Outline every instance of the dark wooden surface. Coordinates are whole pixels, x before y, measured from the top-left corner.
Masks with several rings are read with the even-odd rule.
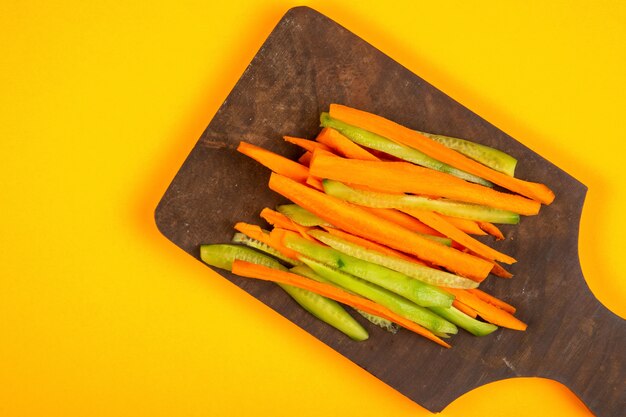
[[[503,228],[508,239],[493,245],[520,260],[511,269],[515,276],[513,280],[489,279],[482,287],[517,306],[519,317],[530,325],[526,333],[502,329],[487,338],[476,338],[462,331],[451,340],[454,348],[447,350],[405,330],[393,336],[357,318],[370,330],[370,340],[357,344],[307,314],[274,284],[244,279],[226,273],[222,275],[408,397],[432,411],[439,411],[464,392],[493,381],[520,376],[540,376],[563,382],[598,416],[623,416],[625,408],[625,356],[626,342],[624,321],[603,307],[590,292],[580,270],[577,248],[579,220],[587,187],[337,24],[312,9],[301,7],[289,10],[256,55],[191,152],[156,209],[156,223],[165,236],[197,259],[200,244],[230,241],[236,221],[259,223],[258,211],[285,201],[266,187],[270,172],[234,150],[241,139],[290,157],[296,157],[302,152],[281,139],[282,135],[313,137],[318,131],[318,116],[333,101],[373,112],[416,129],[472,139],[504,150],[519,158],[518,177],[546,183],[557,193],[556,201],[534,217],[524,218],[519,225]]]

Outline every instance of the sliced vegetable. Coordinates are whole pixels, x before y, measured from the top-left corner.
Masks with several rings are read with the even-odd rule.
[[[385,318],[371,314],[357,308],[353,307],[356,311],[369,321],[374,324],[394,334],[397,332],[398,328],[397,324]],[[307,266],[303,264],[303,265],[291,268],[290,271],[297,274],[316,281],[333,285],[331,282],[317,274],[313,270]]]
[[[484,279],[492,268],[492,263],[446,246],[431,241],[384,219],[378,217],[355,206],[302,185],[286,177],[276,174],[272,174],[269,183],[269,188],[339,228],[358,236],[384,244],[398,250],[415,255],[419,258],[444,267],[465,277],[476,279]]]
[[[326,179],[322,181],[326,193],[335,197],[363,206],[380,208],[415,209],[432,211],[442,214],[472,220],[487,222],[514,224],[519,223],[519,214],[486,206],[459,202],[443,199],[435,199],[419,196],[402,194],[402,195],[360,190],[350,187],[338,181]]]
[[[471,141],[443,135],[428,133],[419,131],[417,132],[460,153],[497,171],[513,177],[517,163],[517,159],[506,153],[494,148]]]
[[[430,330],[438,336],[444,337],[448,334],[456,334],[458,331],[455,325],[437,315],[431,311],[415,304],[410,301],[378,286],[361,279],[305,257],[299,258],[318,274],[327,279],[336,285],[383,306],[397,314],[422,326]]]
[[[403,162],[385,162],[353,160],[320,154],[316,152],[311,162],[310,169],[311,174],[321,178],[336,180],[348,184],[364,185],[378,189],[385,189],[389,192],[403,192],[421,195],[443,197],[458,201],[478,204],[501,209],[524,215],[534,215],[539,212],[540,206],[538,202],[516,195],[501,192],[485,187],[467,182],[447,174]]]
[[[465,290],[461,290],[448,288],[446,290],[452,293],[458,300],[472,308],[484,319],[489,322],[497,325],[503,327],[516,330],[526,330],[527,325],[508,312],[497,307],[487,302],[482,300],[475,295]]]
[[[420,281],[433,285],[457,288],[475,288],[479,285],[474,281],[446,272],[424,266],[408,260],[402,259],[384,254],[375,250],[368,249],[329,233],[318,230],[311,230],[309,233],[318,240],[326,244],[336,250],[359,259],[383,266]]]
[[[360,341],[365,340],[369,337],[367,331],[335,301],[324,297],[314,292],[284,283],[277,284],[306,310],[319,319],[336,328],[353,339]],[[276,272],[281,271],[286,271],[286,268],[273,258],[258,252],[251,248],[243,246],[217,244],[219,245],[204,245],[200,247],[201,259],[207,264],[231,271],[233,270],[233,264],[236,260],[249,262]]]
[[[443,219],[436,213],[422,210],[406,209],[404,211],[414,216],[426,224],[435,229],[467,248],[488,259],[500,261],[509,264],[516,262],[514,258],[508,255],[502,253],[484,244],[461,231]]]
[[[462,170],[480,177],[509,190],[545,204],[550,204],[554,199],[554,193],[544,184],[525,181],[515,178],[494,170],[463,155],[458,152],[422,135],[417,132],[378,115],[336,104],[330,104],[330,116],[350,124],[380,135],[394,141],[416,149],[440,161]]]
[[[468,292],[474,295],[483,300],[499,308],[512,314],[515,314],[517,308],[481,290],[477,289],[473,289]]]
[[[403,145],[376,134],[333,118],[327,113],[322,113],[320,119],[322,127],[335,129],[357,144],[389,154],[401,159],[421,166],[450,174],[465,180],[487,186],[493,186],[490,182],[441,162],[416,149]]]
[[[257,225],[247,224],[249,223],[240,222],[235,224],[234,228],[238,231],[251,238],[262,242],[278,251],[285,257],[291,260],[297,260],[297,253],[285,247],[279,242],[272,239],[269,233]]]
[[[371,314],[377,315],[392,321],[449,349],[450,345],[423,327],[395,313],[389,309],[361,297],[353,295],[334,286],[327,284],[317,282],[288,272],[278,271],[263,266],[250,263],[243,261],[235,261],[233,264],[233,273],[241,276],[283,283],[305,289],[350,306],[358,308]]]
[[[309,140],[302,138],[287,136],[283,136],[283,139],[288,142],[299,146],[309,152],[313,152],[316,149],[320,149],[328,151],[332,151],[329,147],[320,142]]]
[[[465,314],[454,307],[445,308],[437,307],[430,307],[431,310],[440,316],[471,333],[476,336],[485,336],[493,332],[499,328],[493,324],[482,322],[471,317]]]
[[[267,150],[243,141],[238,146],[237,150],[255,160],[268,168],[274,172],[278,173],[301,183],[305,183],[309,175],[309,170],[304,166],[287,158]]]
[[[358,145],[340,133],[336,130],[328,128],[324,128],[317,137],[317,141],[325,145],[333,151],[334,151],[338,154],[348,158],[366,160],[379,161],[380,159]]]
[[[435,306],[450,307],[454,297],[436,287],[419,280],[413,279],[403,274],[380,265],[351,256],[336,250],[304,239],[293,233],[283,232],[281,241],[287,247],[306,257],[327,265],[337,270],[345,272],[386,289],[396,294],[400,295],[417,304],[424,307]],[[272,233],[279,232],[275,229]]]
[[[330,226],[330,224],[319,217],[310,212],[295,204],[287,204],[285,205],[281,205],[277,207],[277,211],[281,213],[290,219],[294,222],[302,226],[308,227],[323,226]]]
[[[303,265],[301,261],[284,256],[282,253],[263,242],[252,238],[242,233],[238,232],[233,235],[232,242],[236,244],[243,244],[252,248],[259,250],[268,254],[292,266]]]
[[[497,239],[495,240],[503,240],[504,236],[500,229],[494,225],[488,222],[478,222],[478,226],[483,230]]]

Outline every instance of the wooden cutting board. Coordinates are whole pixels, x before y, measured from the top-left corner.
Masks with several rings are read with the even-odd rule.
[[[503,227],[507,239],[492,246],[519,259],[510,269],[516,276],[510,280],[491,278],[482,287],[518,307],[518,316],[530,325],[526,333],[504,329],[480,339],[462,331],[451,339],[453,349],[445,349],[405,330],[393,336],[357,317],[370,332],[370,339],[358,344],[307,314],[274,284],[244,279],[219,271],[225,277],[372,374],[426,408],[436,412],[467,391],[492,381],[521,376],[547,377],[564,383],[598,416],[623,416],[626,408],[625,362],[626,336],[624,321],[602,306],[589,291],[580,268],[577,249],[579,221],[587,187],[339,25],[310,8],[300,7],[289,10],[267,39],[200,138],[156,208],[156,222],[164,236],[199,260],[199,244],[230,242],[234,224],[239,221],[261,224],[257,213],[264,207],[273,207],[285,201],[267,188],[268,170],[234,150],[241,139],[295,159],[302,151],[282,140],[283,134],[311,138],[319,131],[319,114],[335,102],[370,111],[419,130],[471,139],[503,150],[519,158],[517,177],[548,184],[558,196],[551,206],[543,207],[539,216],[523,218],[519,225]]]

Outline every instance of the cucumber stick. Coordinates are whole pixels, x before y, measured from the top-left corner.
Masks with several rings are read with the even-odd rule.
[[[285,205],[281,205],[277,207],[277,211],[284,215],[294,222],[302,226],[308,227],[319,226],[331,226],[331,224],[325,221],[319,217],[305,209],[295,204],[287,204]]]
[[[466,140],[448,136],[433,134],[419,131],[417,132],[452,149],[493,169],[513,177],[517,163],[517,159],[508,154],[497,149]]]
[[[293,286],[282,284],[277,284],[286,292],[300,305],[314,316],[339,330],[351,338],[358,341],[366,340],[369,336],[366,330],[336,302],[312,292]],[[241,260],[284,271],[288,269],[275,259],[246,246],[227,244],[218,244],[214,245],[201,245],[200,250],[201,259],[208,264],[231,272],[234,260]]]
[[[288,258],[281,253],[277,250],[271,247],[265,243],[252,238],[242,233],[236,232],[232,238],[232,242],[238,244],[243,244],[258,250],[266,253],[292,266],[303,265],[300,261]]]
[[[389,256],[374,250],[368,249],[326,232],[319,230],[312,230],[308,233],[318,240],[336,250],[359,259],[383,266],[413,278],[432,285],[454,288],[468,289],[478,287],[478,283],[469,279],[450,273],[414,263],[402,259]]]
[[[470,317],[454,307],[445,308],[435,307],[431,307],[430,310],[458,326],[466,330],[476,336],[486,336],[499,328],[492,324],[483,322]]]
[[[324,112],[320,116],[321,126],[335,129],[352,141],[362,146],[380,151],[415,164],[453,175],[459,178],[472,182],[487,186],[492,187],[492,183],[479,177],[448,165],[429,156],[418,150],[398,143],[379,135],[346,123],[337,119],[332,118],[329,114]]]
[[[379,304],[387,308],[397,314],[422,326],[430,330],[438,336],[445,337],[449,334],[455,334],[459,331],[456,326],[429,310],[413,303],[405,298],[374,284],[321,263],[306,257],[302,255],[301,260],[310,267],[313,271],[332,282],[336,285]]]
[[[508,211],[476,204],[465,203],[442,199],[433,199],[421,196],[411,195],[402,195],[355,189],[338,181],[325,179],[323,185],[325,192],[330,195],[358,205],[377,208],[416,209],[432,211],[445,215],[477,221],[506,224],[518,224],[520,219],[519,214]]]
[[[287,247],[301,254],[306,257],[322,263],[335,269],[355,276],[399,295],[422,307],[436,306],[441,307],[449,307],[454,299],[452,295],[434,286],[409,277],[403,274],[385,267],[347,255],[334,249],[309,241],[294,233],[285,234],[283,242]]]
[[[369,321],[374,324],[388,331],[393,334],[397,333],[399,327],[396,323],[381,317],[368,313],[357,308],[353,308],[356,311]],[[320,282],[335,285],[330,281],[315,273],[312,269],[305,265],[300,265],[290,269],[290,271],[297,274],[314,280]]]

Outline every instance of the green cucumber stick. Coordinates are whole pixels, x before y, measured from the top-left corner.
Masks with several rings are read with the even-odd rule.
[[[456,326],[433,312],[423,307],[419,306],[404,298],[383,288],[349,274],[340,271],[329,266],[303,256],[299,259],[309,266],[313,271],[334,283],[334,284],[387,308],[395,313],[428,329],[440,337],[446,337],[447,334],[455,334],[459,331]]]
[[[474,288],[478,287],[478,283],[472,280],[450,273],[384,254],[374,250],[365,248],[357,244],[320,230],[312,230],[307,232],[316,239],[336,250],[359,259],[383,266],[429,284],[444,287],[466,289]]]
[[[369,321],[374,324],[388,331],[393,334],[397,333],[399,326],[395,323],[389,320],[366,312],[354,307],[352,308]],[[310,268],[304,264],[291,268],[289,271],[316,281],[336,286],[335,284],[317,274]],[[343,287],[342,290],[346,291]]]
[[[458,138],[435,134],[425,132],[417,131],[419,133],[450,148],[455,150],[460,153],[497,171],[513,177],[517,163],[517,159],[506,153],[497,149],[491,147],[467,140]]]
[[[407,208],[432,211],[445,215],[477,221],[505,224],[518,224],[520,219],[519,214],[508,211],[476,204],[465,203],[443,199],[433,199],[422,196],[391,194],[373,191],[355,189],[336,180],[323,179],[323,186],[326,193],[337,198],[359,205],[368,207],[381,208],[408,209]]]
[[[395,293],[423,307],[435,306],[444,307],[449,307],[454,299],[452,295],[434,286],[409,277],[403,274],[385,267],[347,255],[334,249],[309,241],[294,233],[286,233],[283,241],[284,245],[306,257],[357,277]]]
[[[477,176],[458,169],[435,159],[414,148],[409,147],[398,143],[379,135],[346,123],[337,119],[332,118],[328,113],[324,112],[320,116],[321,126],[335,129],[352,141],[362,146],[380,151],[412,163],[435,170],[453,175],[459,178],[486,186],[493,187],[492,183]]]
[[[294,222],[302,226],[308,227],[319,226],[330,226],[330,224],[307,210],[295,204],[288,204],[284,205],[277,206],[277,211],[284,215]]]
[[[353,339],[359,341],[366,340],[369,336],[366,330],[335,301],[306,290],[293,286],[277,283],[280,287],[292,297],[297,303],[314,316],[337,329]],[[201,245],[200,250],[201,259],[206,263],[212,266],[231,271],[234,260],[242,260],[283,271],[288,269],[275,259],[246,246],[227,244],[217,244],[213,245]]]
[[[454,307],[445,308],[437,307],[431,307],[430,310],[451,322],[476,336],[485,336],[493,332],[499,328],[492,324],[483,322],[475,319],[467,315]]]

